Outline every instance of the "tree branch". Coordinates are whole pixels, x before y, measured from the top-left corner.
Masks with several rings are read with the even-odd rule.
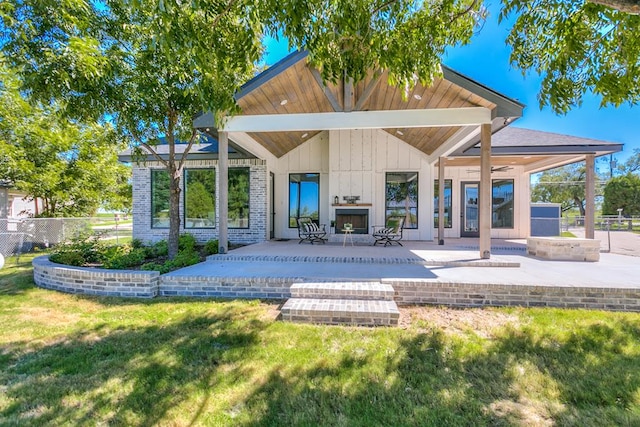
[[[229,12],[235,3],[237,3],[237,0],[230,0],[225,9],[219,14],[216,16],[212,24],[212,27],[216,27],[221,18]]]
[[[478,2],[478,0],[474,0],[466,9],[459,13],[453,16],[449,22],[449,24],[451,24],[461,17],[467,14],[473,10],[476,6]]]
[[[189,142],[187,146],[182,155],[180,162],[179,161],[178,171],[182,171],[182,169],[186,160],[187,156],[191,149],[195,141],[197,135],[197,131],[194,129],[192,132]]]
[[[168,162],[161,157],[153,148],[153,147],[146,143],[142,142],[139,141],[139,146],[145,149],[148,153],[152,155],[161,163],[166,167],[168,168]]]
[[[588,2],[605,6],[619,11],[624,13],[636,15],[640,15],[640,0],[586,0]]]

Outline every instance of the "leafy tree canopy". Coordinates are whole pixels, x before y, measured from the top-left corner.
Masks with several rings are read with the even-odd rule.
[[[619,106],[624,103],[637,104],[640,100],[640,15],[635,14],[640,10],[640,2],[604,0],[600,1],[568,0],[503,0],[502,20],[515,15],[515,23],[506,41],[512,47],[511,62],[525,73],[532,69],[542,76],[542,85],[539,95],[540,106],[550,106],[556,113],[567,113],[570,109],[580,106],[585,92],[592,92],[601,97],[601,105]]]
[[[130,206],[131,200],[128,168],[117,163],[116,154],[123,146],[117,139],[111,125],[87,124],[71,122],[60,116],[57,104],[38,106],[27,103],[19,91],[19,80],[10,68],[0,66],[2,81],[0,90],[0,179],[9,181],[33,199],[38,198],[43,200],[44,208],[38,213],[43,216],[84,216],[94,214],[98,207],[114,205],[123,208]]]
[[[622,208],[622,214],[625,216],[635,216],[640,215],[640,176],[630,173],[626,175],[612,178],[606,185],[604,189],[604,199],[602,209],[604,215],[618,215],[618,208]]]
[[[170,147],[169,159],[155,158],[168,169],[170,177],[170,212],[169,257],[175,256],[178,247],[180,190],[179,182],[185,161],[175,158],[175,140],[197,140],[192,128],[192,117],[202,111],[214,111],[218,124],[222,117],[237,111],[234,94],[253,73],[263,51],[262,38],[267,33],[288,37],[293,46],[309,50],[311,59],[327,79],[336,79],[346,75],[358,82],[370,68],[388,68],[393,84],[412,86],[418,80],[429,81],[438,70],[441,55],[447,46],[468,42],[481,11],[480,0],[443,0],[432,2],[413,0],[311,0],[307,1],[269,0],[258,2],[250,0],[133,0],[91,0],[13,0],[2,3],[3,32],[6,40],[3,49],[11,63],[20,69],[25,90],[36,100],[46,103],[57,101],[71,117],[96,119],[108,117],[121,135],[154,155],[153,142],[164,136]]]
[[[538,177],[538,181],[532,189],[531,198],[533,202],[560,203],[562,212],[568,211],[572,209],[579,209],[580,215],[585,216],[585,191],[586,169],[584,163],[577,163],[553,169],[541,173]],[[596,193],[601,193],[596,185]]]

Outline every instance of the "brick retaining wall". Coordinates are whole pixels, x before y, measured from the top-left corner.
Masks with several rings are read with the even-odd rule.
[[[391,284],[395,290],[395,300],[398,305],[438,305],[462,307],[503,306],[546,307],[600,309],[616,311],[640,311],[640,289],[581,287],[541,286],[493,284],[446,283],[420,281],[386,281],[381,282]]]
[[[32,263],[34,270],[34,280],[37,286],[44,288],[70,293],[106,296],[152,298],[158,294],[160,273],[155,271],[111,270],[104,269],[76,267],[50,262],[47,256],[42,256],[34,259]]]

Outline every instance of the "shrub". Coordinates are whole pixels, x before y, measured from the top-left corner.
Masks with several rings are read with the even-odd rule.
[[[168,254],[168,243],[165,239],[160,241],[156,242],[151,249],[152,249],[152,255],[148,258],[154,257],[158,257],[167,256]]]
[[[140,265],[145,261],[147,253],[144,248],[139,248],[135,249],[131,249],[128,253],[123,253],[110,259],[106,260],[103,264],[105,268],[112,269],[124,269]]]
[[[82,266],[86,263],[84,258],[80,252],[76,251],[69,251],[63,252],[55,253],[49,256],[49,260],[56,263],[74,266]]]
[[[186,233],[179,236],[179,250],[182,251],[193,251],[195,250],[196,242],[197,244],[195,237],[190,234]]]
[[[131,245],[134,249],[141,248],[145,247],[144,242],[140,239],[136,238],[131,240]]]
[[[219,246],[219,242],[217,239],[213,239],[206,242],[203,249],[206,256],[207,255],[211,255],[218,254]]]

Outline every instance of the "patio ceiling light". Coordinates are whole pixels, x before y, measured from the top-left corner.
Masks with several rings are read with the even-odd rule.
[[[284,99],[280,101],[280,105],[283,106],[287,104],[288,102],[288,100],[286,99]]]
[[[397,130],[396,132],[398,135],[403,136],[404,134],[401,130]]]
[[[417,100],[421,100],[422,98],[422,96],[418,94],[414,94],[413,97]]]
[[[303,139],[307,137],[308,135],[308,133],[303,133],[305,134],[302,134],[301,138]]]

